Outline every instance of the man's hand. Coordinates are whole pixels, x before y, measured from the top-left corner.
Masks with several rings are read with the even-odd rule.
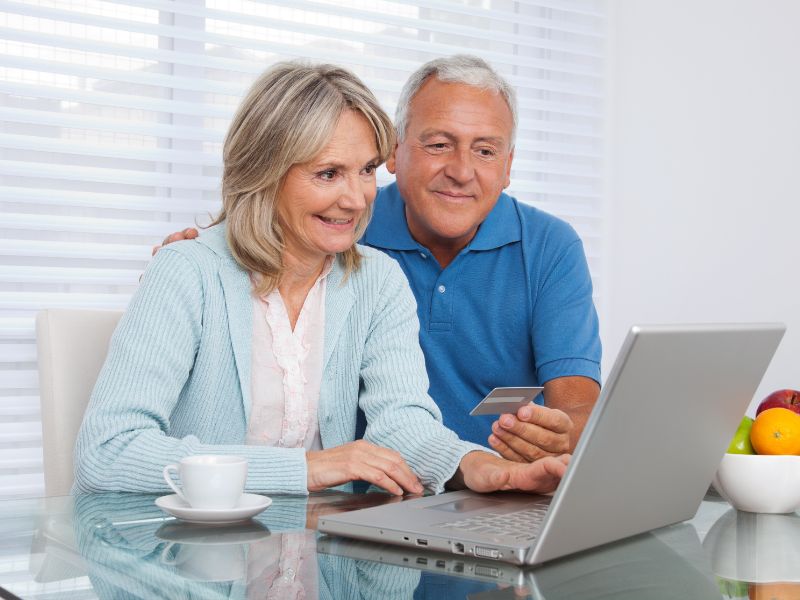
[[[544,396],[547,407],[532,404],[519,409],[516,415],[509,414],[501,416],[492,426],[492,434],[488,438],[489,445],[503,457],[516,462],[530,462],[546,456],[551,456],[574,451],[577,442],[599,394],[600,387],[593,379],[575,376],[552,379],[544,384]]]
[[[477,492],[489,492],[505,490],[515,490],[545,494],[554,491],[565,473],[571,455],[549,456],[530,463],[522,463],[510,461],[485,452],[473,451],[463,456],[456,475],[449,483],[449,487],[466,487]]]
[[[187,228],[179,232],[175,232],[167,236],[160,245],[153,246],[152,251],[152,257],[156,254],[160,248],[174,242],[178,241],[195,239],[198,235],[197,229],[193,228]]]
[[[492,433],[489,437],[489,443],[493,449],[506,459],[518,462],[531,462],[539,458],[570,452],[570,434],[574,427],[573,423],[567,414],[560,410],[544,407],[532,403],[519,409],[516,415],[510,414],[502,415],[492,426]]]

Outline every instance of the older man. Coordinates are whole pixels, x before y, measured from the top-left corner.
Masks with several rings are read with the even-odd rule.
[[[488,444],[506,458],[521,461],[572,451],[599,392],[600,343],[591,281],[581,241],[569,224],[502,193],[510,182],[517,118],[515,90],[480,58],[461,55],[430,61],[413,73],[401,92],[396,117],[398,143],[386,166],[396,177],[396,182],[380,191],[374,205],[374,216],[361,242],[383,251],[397,260],[408,278],[417,301],[421,341],[430,380],[430,393],[442,411],[445,424],[467,440]],[[469,410],[494,387],[544,385],[544,405],[531,405],[495,420],[489,417],[469,417]],[[169,237],[166,242],[197,235],[192,229]]]
[[[361,243],[383,250],[400,262],[417,299],[421,342],[431,383],[430,393],[443,411],[445,423],[465,439],[488,444],[502,455],[513,460],[530,460],[547,453],[571,452],[599,393],[600,345],[591,282],[581,242],[568,224],[502,193],[510,182],[516,125],[516,102],[513,88],[478,57],[455,56],[427,62],[410,77],[400,96],[396,118],[398,143],[387,165],[397,182],[383,189],[375,203],[374,216]],[[531,406],[493,422],[490,417],[469,417],[469,410],[495,386],[544,385],[544,406]]]

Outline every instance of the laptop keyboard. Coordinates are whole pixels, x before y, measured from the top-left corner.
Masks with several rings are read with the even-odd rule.
[[[527,509],[508,513],[499,513],[487,512],[464,519],[437,524],[433,526],[453,530],[503,536],[521,542],[531,542],[537,538],[540,527],[549,506],[547,503]]]

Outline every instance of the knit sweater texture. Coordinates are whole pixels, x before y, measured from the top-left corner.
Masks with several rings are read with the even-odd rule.
[[[119,491],[168,492],[162,473],[163,466],[195,454],[241,455],[248,459],[247,492],[308,494],[305,449],[244,445],[250,409],[252,323],[253,315],[250,278],[229,252],[223,223],[205,230],[198,239],[171,244],[161,249],[148,268],[112,338],[106,360],[95,387],[75,446],[75,490],[79,492]],[[364,440],[399,451],[426,488],[438,493],[455,472],[465,453],[486,448],[462,441],[441,423],[440,411],[428,395],[428,381],[419,342],[415,300],[397,262],[378,251],[359,246],[364,259],[361,268],[346,277],[337,259],[327,282],[323,373],[318,412],[322,448],[331,448],[354,440],[358,406],[369,420]]]

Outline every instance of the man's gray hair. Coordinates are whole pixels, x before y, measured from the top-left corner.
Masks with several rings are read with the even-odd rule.
[[[408,124],[408,114],[411,101],[428,78],[432,76],[443,82],[464,84],[500,93],[505,100],[511,112],[513,123],[510,142],[513,149],[515,141],[518,119],[516,93],[513,87],[483,59],[472,55],[459,54],[432,60],[424,64],[410,76],[402,89],[398,102],[395,115],[395,123],[398,140],[402,141],[405,137]]]

